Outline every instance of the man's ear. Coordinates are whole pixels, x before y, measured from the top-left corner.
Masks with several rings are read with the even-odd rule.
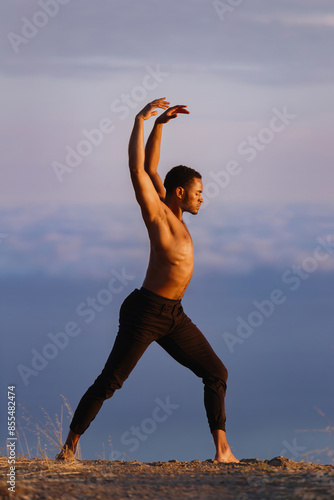
[[[182,187],[180,186],[176,188],[175,191],[176,196],[180,199],[183,199],[185,193],[185,189]]]

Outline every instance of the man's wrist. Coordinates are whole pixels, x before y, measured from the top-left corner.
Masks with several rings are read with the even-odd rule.
[[[135,117],[135,122],[140,123],[140,122],[144,122],[144,118],[139,112]]]

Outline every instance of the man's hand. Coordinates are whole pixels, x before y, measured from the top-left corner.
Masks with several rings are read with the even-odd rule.
[[[190,114],[190,112],[184,108],[188,107],[185,105],[176,105],[168,109],[161,115],[156,119],[156,123],[166,124],[168,121],[177,117],[178,113],[183,114]]]
[[[146,120],[153,116],[158,114],[158,111],[155,111],[155,108],[167,109],[168,108],[170,103],[165,100],[165,98],[159,98],[147,104],[137,115],[137,117],[144,118],[142,119]]]

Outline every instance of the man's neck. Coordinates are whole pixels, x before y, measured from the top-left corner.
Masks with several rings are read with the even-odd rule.
[[[164,201],[164,202],[177,218],[182,222],[183,214],[183,212],[178,203],[174,200],[167,197],[166,197]]]

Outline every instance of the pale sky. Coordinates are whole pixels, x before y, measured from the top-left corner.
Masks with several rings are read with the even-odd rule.
[[[189,164],[201,171],[206,182],[211,181],[210,174],[224,170],[231,159],[240,163],[239,173],[219,195],[218,199],[237,202],[282,202],[332,203],[332,163],[333,79],[334,73],[333,52],[334,25],[331,1],[311,0],[270,2],[263,0],[244,1],[219,16],[212,1],[168,2],[168,6],[161,1],[130,2],[71,0],[52,8],[58,11],[52,17],[44,13],[37,1],[8,1],[1,5],[2,92],[1,96],[3,155],[1,202],[3,206],[31,203],[64,204],[127,203],[131,195],[127,172],[127,143],[135,113],[149,100],[162,96],[174,103],[187,104],[191,114],[169,124],[164,136],[161,163],[162,175],[175,163]],[[103,140],[92,146],[71,173],[63,173],[59,182],[52,165],[56,162],[66,164],[67,146],[76,150],[79,143],[88,138],[81,132],[94,130],[104,118],[113,123],[112,130],[103,134]],[[276,112],[288,118],[272,122]],[[35,21],[46,26],[37,28],[28,23]],[[146,123],[148,131],[153,123]],[[247,147],[254,151],[246,154]]]
[[[195,274],[185,298],[188,313],[199,325],[231,372],[228,393],[228,427],[238,458],[257,456],[263,459],[280,454],[295,438],[306,451],[327,446],[328,435],[295,435],[295,429],[322,428],[326,425],[316,407],[328,418],[333,414],[332,373],[334,234],[333,208],[334,28],[333,2],[329,0],[244,0],[236,1],[172,0],[11,0],[0,4],[1,95],[0,260],[4,297],[0,302],[5,356],[0,363],[4,378],[16,381],[21,403],[37,413],[40,403],[52,413],[59,406],[58,394],[67,394],[73,407],[101,368],[116,332],[119,305],[132,288],[141,286],[148,258],[148,238],[133,192],[127,167],[127,146],[135,114],[149,101],[164,96],[173,104],[187,104],[191,115],[181,116],[165,125],[159,171],[163,177],[172,166],[185,163],[203,174],[205,204],[196,217],[186,217],[195,245]],[[96,458],[96,443],[106,442],[110,431],[116,437],[151,414],[155,398],[170,396],[181,408],[160,431],[151,436],[132,459],[209,458],[211,451],[210,435],[204,433],[205,418],[198,408],[199,382],[154,347],[116,403],[103,413],[87,438],[85,457]],[[16,370],[19,363],[30,365],[32,348],[41,351],[49,340],[48,332],[60,332],[71,318],[82,326],[82,331],[26,388]],[[246,317],[254,308],[254,300],[264,300],[276,288],[282,289],[287,299],[235,353],[230,353],[222,334],[236,332],[238,316]],[[112,270],[123,270],[136,277],[89,326],[76,316],[76,306],[88,296],[96,296]],[[138,392],[139,382],[148,387],[145,395]],[[153,368],[155,375],[151,385],[146,381]],[[147,135],[154,122],[145,123]],[[160,454],[159,438],[164,445],[164,454]],[[188,448],[180,444],[188,439]]]

